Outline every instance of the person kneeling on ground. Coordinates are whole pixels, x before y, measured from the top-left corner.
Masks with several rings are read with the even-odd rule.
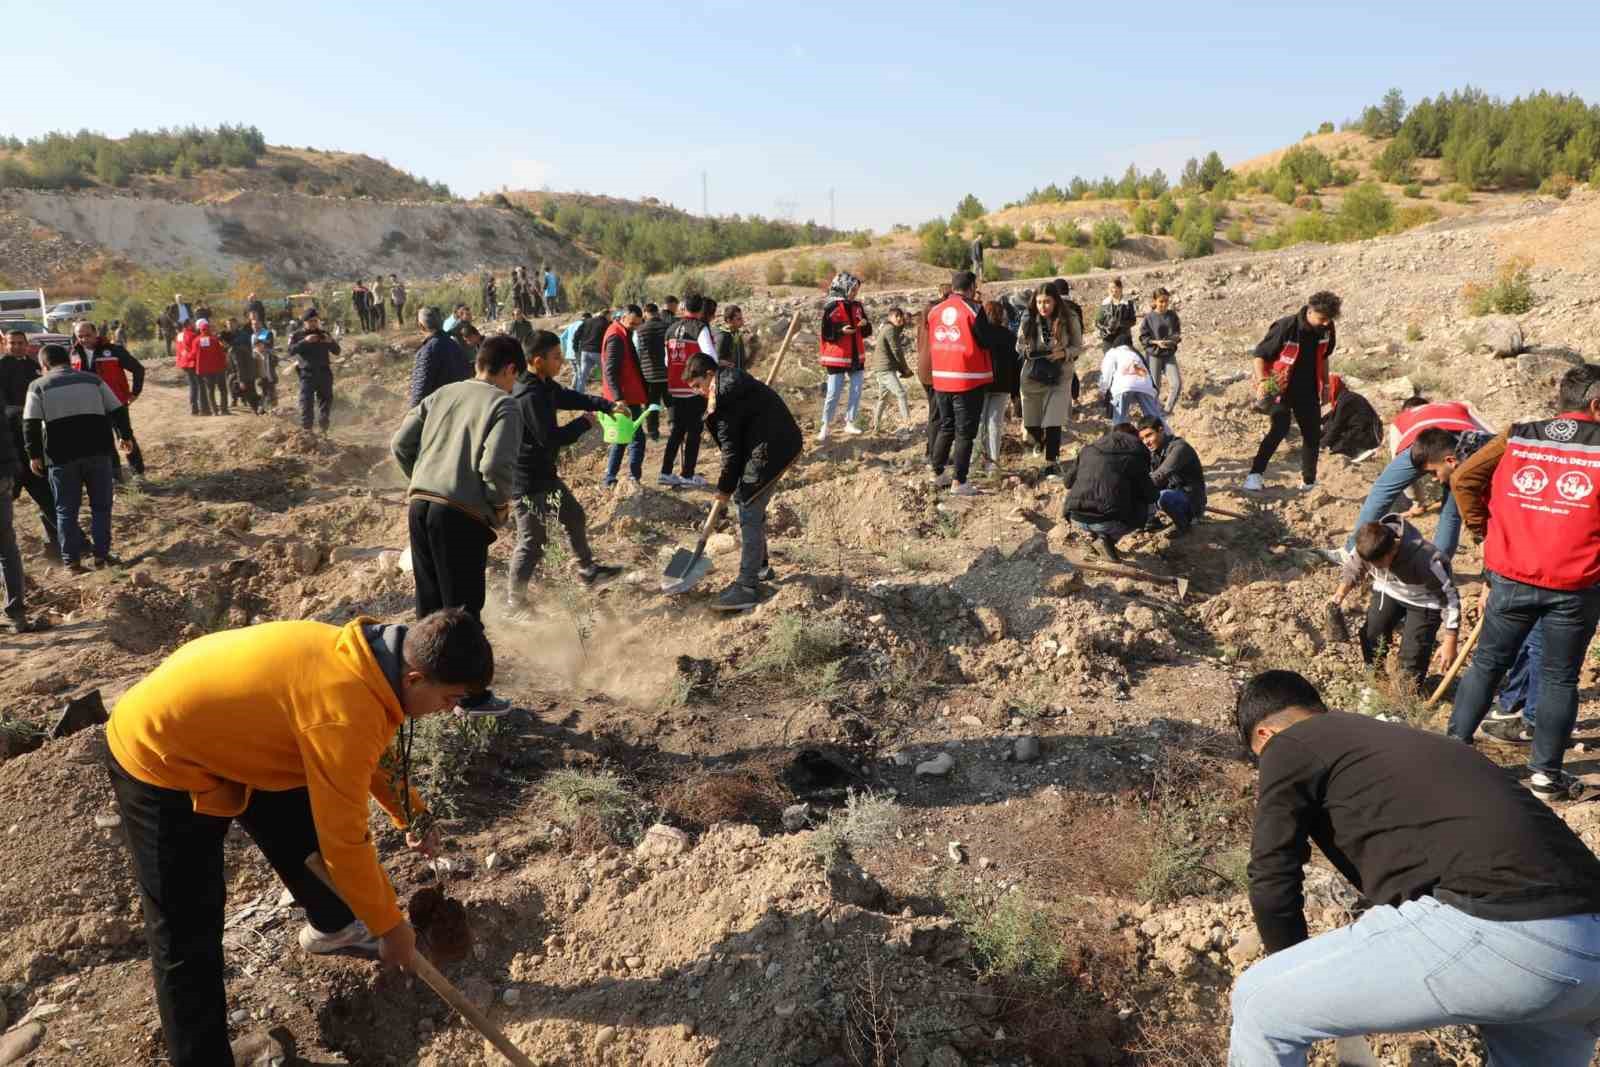
[[[484,690],[494,677],[494,653],[479,622],[461,609],[446,609],[405,627],[359,618],[341,627],[313,621],[275,622],[215,633],[181,647],[118,701],[107,724],[108,768],[142,901],[162,1030],[174,1067],[226,1067],[236,1062],[229,1045],[223,938],[225,903],[224,845],[231,822],[238,820],[307,914],[298,942],[307,953],[375,952],[387,965],[410,969],[416,957],[415,935],[398,906],[395,890],[382,869],[369,825],[368,794],[384,808],[412,848],[432,856],[440,846],[420,798],[409,788],[409,768],[390,757],[389,744],[403,725],[453,707],[467,691]],[[319,852],[333,887],[314,875],[306,860]]]
[[[1373,406],[1365,397],[1345,386],[1341,375],[1329,374],[1327,403],[1332,407],[1321,423],[1322,446],[1332,454],[1343,455],[1357,462],[1362,461],[1378,449],[1382,442],[1382,422]]]
[[[684,382],[708,402],[708,425],[721,450],[722,465],[716,488],[718,501],[732,500],[738,505],[741,542],[739,577],[723,591],[715,607],[722,611],[740,611],[760,603],[760,583],[775,580],[768,553],[766,531],[767,512],[780,474],[801,454],[803,434],[778,392],[746,372],[734,367],[721,367],[710,355],[698,354],[689,358],[684,370]]]
[[[1183,438],[1172,435],[1160,420],[1147,416],[1138,423],[1138,436],[1149,451],[1153,469],[1149,477],[1158,494],[1156,507],[1172,520],[1177,534],[1186,534],[1195,520],[1203,516],[1207,501],[1205,477],[1201,462],[1194,448]]]
[[[528,372],[520,377],[512,395],[522,416],[522,435],[513,481],[517,540],[512,553],[507,598],[508,607],[515,611],[525,610],[527,585],[543,560],[552,512],[565,530],[578,567],[578,576],[587,584],[620,573],[622,568],[595,563],[588,540],[585,511],[557,472],[560,449],[575,442],[595,424],[591,415],[583,414],[564,424],[557,423],[556,411],[611,412],[617,405],[611,401],[569,389],[555,380],[565,364],[558,335],[546,330],[535,330],[525,347],[529,355]]]
[[[1448,558],[1399,515],[1389,514],[1357,531],[1356,552],[1343,564],[1341,584],[1330,602],[1336,607],[1341,606],[1369,569],[1373,574],[1373,591],[1360,641],[1363,660],[1370,667],[1397,627],[1403,626],[1399,655],[1405,675],[1420,688],[1427,674],[1442,618],[1444,633],[1440,655],[1445,665],[1454,661],[1457,652],[1461,602]]]
[[[1123,537],[1146,524],[1159,496],[1150,476],[1151,455],[1129,423],[1118,423],[1100,438],[1084,447],[1063,469],[1063,479],[1068,491],[1063,510],[1064,517],[1092,536],[1091,551],[1114,561],[1121,559],[1115,544]]]
[[[1600,1017],[1600,863],[1568,825],[1491,761],[1438,735],[1358,715],[1327,710],[1314,685],[1292,671],[1273,670],[1250,679],[1238,698],[1234,716],[1243,742],[1259,759],[1258,800],[1248,872],[1250,902],[1267,958],[1244,971],[1233,987],[1229,1064],[1238,1067],[1302,1066],[1316,1041],[1376,1033],[1404,1033],[1460,1024],[1477,1025],[1491,1064],[1506,1067],[1587,1067],[1596,1048],[1593,1021]],[[1308,938],[1303,871],[1313,842],[1371,905],[1353,925]]]

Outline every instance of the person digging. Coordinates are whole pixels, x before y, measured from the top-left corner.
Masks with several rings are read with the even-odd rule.
[[[715,359],[702,353],[689,357],[683,376],[688,387],[708,401],[707,424],[721,450],[722,465],[716,488],[718,502],[734,501],[738,505],[741,542],[739,577],[721,593],[715,607],[719,611],[739,611],[754,607],[761,601],[761,583],[776,579],[767,551],[766,517],[779,475],[801,454],[803,437],[800,428],[779,393],[743,370],[729,366],[720,367]]]
[[[495,655],[481,624],[462,608],[446,608],[405,627],[359,618],[341,627],[313,621],[274,622],[207,635],[181,647],[119,700],[107,723],[108,770],[140,891],[163,1034],[174,1067],[231,1067],[236,1061],[228,1036],[223,945],[226,887],[223,842],[237,819],[308,915],[297,941],[310,954],[375,952],[384,964],[409,971],[416,963],[416,936],[379,861],[369,824],[368,795],[387,812],[411,848],[431,857],[441,846],[421,799],[410,789],[405,742],[398,768],[388,749],[402,726],[453,707],[468,693],[486,689],[493,680]],[[333,887],[323,883],[306,864],[319,852]]]

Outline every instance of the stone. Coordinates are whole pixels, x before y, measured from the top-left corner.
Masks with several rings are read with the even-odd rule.
[[[964,864],[967,859],[966,853],[963,845],[958,841],[950,841],[947,847],[947,855],[952,862],[958,865]]]
[[[1075,569],[1064,573],[1053,575],[1045,581],[1045,590],[1053,596],[1064,596],[1083,588],[1083,581],[1081,573]]]
[[[1510,316],[1490,316],[1477,323],[1478,346],[1499,358],[1513,357],[1524,351],[1526,347],[1524,334],[1519,322]]]
[[[738,540],[733,534],[725,532],[714,533],[707,541],[706,552],[710,555],[715,556],[729,553],[735,551],[738,546]]]
[[[826,872],[830,893],[835,900],[868,910],[879,911],[884,907],[887,895],[882,885],[852,860],[837,854],[829,864]]]
[[[799,1010],[799,1006],[798,1001],[791,999],[787,999],[777,1003],[774,1007],[775,1014],[780,1018],[789,1018],[794,1016]]]
[[[1553,346],[1541,346],[1526,351],[1516,356],[1518,374],[1526,381],[1555,384],[1571,367],[1583,364],[1582,356],[1571,349]]]
[[[113,812],[111,813],[98,813],[93,818],[94,823],[97,828],[104,829],[113,829],[119,827],[122,823],[121,815]]]
[[[391,573],[397,573],[401,570],[400,563],[401,553],[394,550],[384,550],[376,556],[377,565],[380,572]]]
[[[521,990],[516,987],[509,987],[502,992],[501,999],[506,1006],[514,1007],[520,1004],[522,996]]]
[[[1147,633],[1156,627],[1158,618],[1154,610],[1145,605],[1135,603],[1128,606],[1124,613],[1124,619],[1136,632]]]
[[[978,716],[970,714],[965,714],[960,717],[959,721],[964,725],[975,728],[980,728],[984,725],[982,720]]]
[[[614,1043],[617,1037],[617,1030],[615,1026],[603,1026],[594,1034],[593,1045],[596,1050],[604,1049]]]
[[[782,824],[787,831],[795,832],[805,828],[810,823],[810,806],[807,802],[786,806],[781,815]]]
[[[140,568],[132,571],[129,576],[130,583],[134,588],[145,589],[153,588],[156,582],[147,569]]]
[[[1025,735],[1016,739],[1013,743],[1012,750],[1012,756],[1018,763],[1030,763],[1039,759],[1041,752],[1041,743],[1038,737],[1031,735]]]
[[[1004,616],[996,609],[988,606],[981,606],[974,609],[974,614],[986,638],[992,641],[998,641],[1005,638],[1007,629]]]
[[[636,855],[642,857],[667,857],[678,856],[689,850],[691,842],[688,834],[683,830],[663,824],[655,824],[648,828],[635,850]]]
[[[947,775],[954,769],[955,763],[954,759],[948,752],[942,752],[930,760],[918,764],[915,770],[915,775],[919,777],[943,777]]]
[[[1241,968],[1259,955],[1262,949],[1262,943],[1258,933],[1252,929],[1248,929],[1241,933],[1233,946],[1229,949],[1227,954],[1230,962],[1237,968]]]
[[[926,1060],[927,1067],[964,1067],[966,1062],[957,1050],[949,1045],[943,1045],[931,1051]]]
[[[290,543],[289,550],[290,562],[296,572],[307,576],[315,574],[322,562],[322,551],[318,545],[302,541]]]

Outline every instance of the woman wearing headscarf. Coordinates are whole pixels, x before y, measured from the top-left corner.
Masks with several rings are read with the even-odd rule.
[[[855,298],[861,284],[859,279],[847,272],[840,272],[832,279],[822,313],[819,346],[819,362],[828,375],[821,426],[817,439],[826,442],[840,396],[848,381],[848,397],[845,420],[845,433],[856,434],[865,432],[857,423],[865,367],[866,339],[873,331],[861,303]]]
[[[1021,358],[1020,385],[1024,428],[1037,450],[1042,448],[1047,464],[1054,465],[1059,459],[1062,430],[1069,418],[1072,406],[1071,385],[1075,361],[1083,346],[1082,322],[1050,287],[1038,291],[1020,323],[1017,338],[1017,352]]]

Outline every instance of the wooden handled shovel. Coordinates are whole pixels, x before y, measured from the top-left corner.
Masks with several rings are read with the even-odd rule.
[[[1440,700],[1448,687],[1456,677],[1478,641],[1487,616],[1486,607],[1469,637],[1460,649],[1455,660],[1430,698],[1426,701],[1425,706],[1431,707]]]
[[[726,501],[719,498],[713,505],[692,553],[680,548],[676,550],[668,562],[662,580],[662,591],[669,594],[678,594],[686,591],[697,583],[709,569],[709,563],[704,561],[704,554],[709,537],[726,508]]]
[[[443,1000],[458,1013],[516,1067],[535,1067],[534,1062],[524,1054],[473,1004],[444,976],[432,964],[421,952],[414,956],[414,972]],[[320,853],[314,853],[306,859],[306,866],[320,881],[337,892]]]
[[[796,311],[792,317],[791,322],[765,380],[765,384],[771,385],[775,379],[782,365],[793,338],[797,332],[802,312]]]

